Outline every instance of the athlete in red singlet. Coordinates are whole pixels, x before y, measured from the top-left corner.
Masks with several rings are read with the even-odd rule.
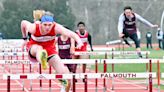
[[[92,51],[93,51],[92,44],[91,36],[87,30],[86,32],[85,23],[83,22],[79,22],[77,26],[78,28],[78,30],[76,30],[76,34],[79,36],[83,43],[84,45],[80,48],[82,49],[75,49],[75,51],[81,51],[86,52],[87,51],[87,47],[88,43],[89,43],[91,50]],[[82,56],[77,55],[79,56],[74,56],[75,59],[86,59],[90,57],[87,55],[80,55]],[[83,64],[82,69],[83,67],[83,73],[85,73],[86,69],[86,64]]]
[[[43,15],[41,18],[41,22],[35,23],[30,23],[29,21],[25,20],[24,19],[21,23],[21,28],[22,34],[24,41],[23,47],[26,45],[29,55],[29,59],[33,62],[39,62],[42,64],[42,68],[45,69],[47,68],[47,63],[48,61],[49,65],[53,67],[56,71],[56,72],[60,74],[69,73],[69,72],[68,68],[64,66],[64,65],[61,61],[60,57],[57,54],[55,44],[54,45],[56,34],[61,34],[69,37],[74,39],[78,44],[76,48],[81,48],[81,47],[83,44],[80,39],[78,35],[77,35],[73,32],[68,29],[65,28],[61,25],[55,22],[53,17],[48,15]],[[65,91],[68,92],[69,92],[70,86],[70,80],[65,80],[65,82],[64,82],[66,86]],[[27,41],[27,35],[28,31],[31,35],[31,37],[29,41],[28,43]]]

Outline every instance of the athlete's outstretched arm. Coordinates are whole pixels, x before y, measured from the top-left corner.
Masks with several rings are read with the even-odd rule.
[[[71,38],[71,44],[70,53],[73,54],[74,54],[75,50],[75,40]]]
[[[142,17],[139,15],[135,13],[136,19],[147,25],[148,25],[148,26],[153,28],[158,27],[158,25],[154,25],[147,20]]]
[[[28,32],[32,34],[35,32],[34,28],[35,30],[35,25],[32,23],[26,20],[22,20],[21,23],[21,27],[22,37],[25,38],[27,37]]]
[[[61,25],[57,23],[56,22],[55,30],[57,34],[61,34],[69,37],[74,39],[78,44],[77,48],[80,48],[83,44],[79,36],[75,33],[68,29],[67,29]]]

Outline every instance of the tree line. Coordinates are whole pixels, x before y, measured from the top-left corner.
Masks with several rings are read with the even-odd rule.
[[[38,9],[44,9],[44,10],[52,12],[54,14],[56,22],[60,23],[61,24],[65,25],[71,28],[72,29],[74,28],[75,16],[71,13],[71,9],[70,8],[67,4],[68,0],[5,0],[2,2],[3,6],[3,11],[1,11],[0,20],[0,31],[4,36],[5,39],[17,39],[22,38],[21,34],[20,25],[21,21],[25,19],[31,22],[33,22],[33,13],[32,15],[33,10]]]

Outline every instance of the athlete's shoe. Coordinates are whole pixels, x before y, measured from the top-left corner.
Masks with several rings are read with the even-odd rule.
[[[63,87],[61,88],[61,92],[63,91],[64,92],[65,89],[65,92],[69,92],[70,86],[70,84],[68,80],[64,79],[61,79],[59,80]]]
[[[139,52],[137,53],[139,58],[143,58],[142,54],[140,53],[142,52]]]
[[[61,79],[59,80],[62,85],[63,85],[66,89],[69,83],[67,82],[69,81],[65,79]]]
[[[39,58],[41,61],[42,68],[45,70],[47,69],[47,61],[48,55],[46,50],[43,50],[39,52],[40,57]]]

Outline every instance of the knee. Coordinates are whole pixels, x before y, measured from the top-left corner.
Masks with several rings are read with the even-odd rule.
[[[31,49],[34,50],[35,50],[39,51],[43,49],[43,47],[38,45],[33,45]]]
[[[37,51],[43,50],[43,47],[41,46],[39,46],[35,49],[37,49]]]
[[[30,49],[31,54],[36,54],[37,52],[38,51],[39,51],[43,49],[41,46],[37,45],[33,45]]]

